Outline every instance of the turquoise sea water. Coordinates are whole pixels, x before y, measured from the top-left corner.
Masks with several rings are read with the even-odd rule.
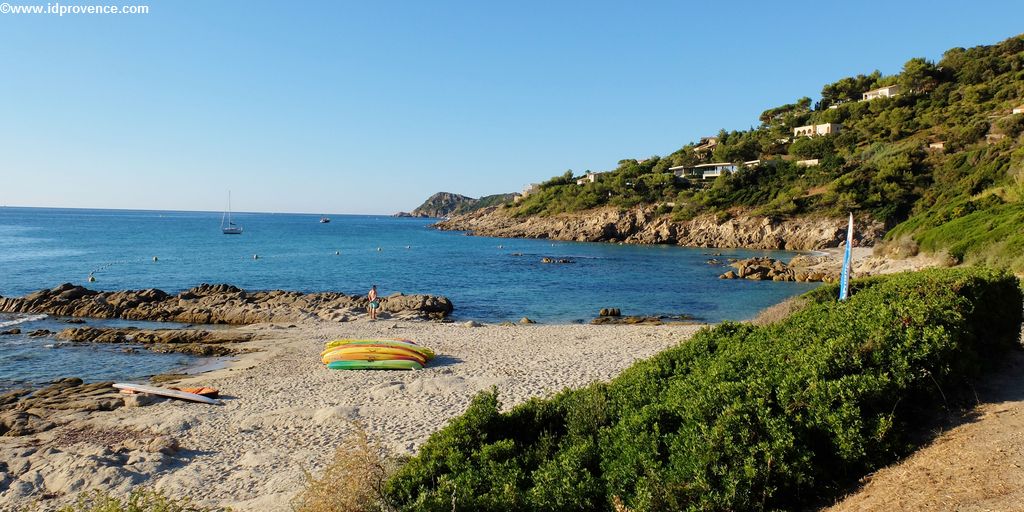
[[[156,287],[172,293],[203,283],[229,283],[248,289],[280,289],[363,294],[374,283],[383,295],[396,292],[446,295],[455,305],[454,318],[495,322],[529,317],[540,322],[557,323],[588,321],[603,307],[619,307],[624,314],[655,315],[690,315],[706,322],[748,319],[765,307],[814,287],[810,284],[721,280],[716,277],[726,270],[722,265],[708,265],[707,260],[769,255],[788,258],[792,253],[764,251],[698,249],[479,237],[430,229],[431,220],[376,216],[332,215],[330,224],[318,223],[320,215],[239,213],[234,220],[245,228],[241,236],[220,233],[221,213],[19,208],[0,208],[0,296],[18,296],[65,282],[106,290]],[[10,341],[0,338],[0,381],[12,378],[12,363],[4,358]],[[573,264],[542,264],[541,257],[572,258]],[[92,359],[84,356],[74,359],[77,367]],[[27,331],[37,327],[31,323],[18,326]],[[97,282],[86,282],[91,272]]]

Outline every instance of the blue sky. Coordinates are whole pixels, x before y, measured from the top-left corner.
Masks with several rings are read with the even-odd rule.
[[[702,135],[754,126],[760,111],[805,96],[817,97],[823,83],[876,69],[891,75],[913,56],[937,60],[946,48],[995,43],[1020,32],[1024,3],[1005,1],[967,9],[962,2],[568,2],[305,2],[117,0],[119,4],[149,4],[148,15],[0,15],[0,205],[73,207],[220,210],[231,188],[235,210],[386,214],[413,208],[434,191],[449,191],[473,196],[512,191],[566,171],[609,170],[622,158],[667,154]]]

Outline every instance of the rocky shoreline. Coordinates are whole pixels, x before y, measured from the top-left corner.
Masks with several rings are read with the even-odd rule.
[[[368,302],[364,296],[350,296],[337,292],[305,293],[278,290],[268,291],[247,291],[228,284],[203,284],[174,295],[155,289],[114,291],[96,291],[80,286],[66,283],[51,289],[43,289],[20,298],[0,297],[0,312],[13,313],[46,314],[72,317],[111,318],[196,324],[220,324],[243,325],[271,322],[296,322],[309,320],[350,321],[365,313]],[[447,297],[424,295],[405,295],[398,293],[380,299],[380,312],[397,318],[410,319],[442,319],[455,308]]]
[[[837,246],[846,239],[847,218],[809,217],[781,220],[745,214],[725,219],[710,215],[703,215],[687,221],[673,221],[669,216],[658,213],[656,208],[647,206],[630,209],[602,208],[575,213],[547,216],[513,217],[504,207],[492,207],[451,218],[433,225],[440,230],[468,231],[471,235],[516,238],[534,238],[573,241],[645,244],[667,244],[694,247],[738,248],[805,251]],[[885,232],[883,223],[868,219],[857,219],[855,223],[855,244],[861,246],[870,246],[881,240]]]
[[[164,329],[149,330],[132,327],[117,328],[75,327],[62,330],[56,334],[57,339],[73,342],[127,344],[140,344],[150,351],[167,353],[171,352],[206,357],[216,357],[234,355],[243,352],[236,345],[254,340],[254,333],[236,330]]]

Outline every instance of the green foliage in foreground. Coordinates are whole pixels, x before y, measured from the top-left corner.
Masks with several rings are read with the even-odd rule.
[[[433,436],[386,484],[387,499],[403,511],[484,510],[610,510],[617,498],[632,511],[691,510],[758,510],[806,507],[835,496],[844,486],[912,449],[908,435],[986,365],[1016,343],[1022,319],[1022,292],[1016,278],[1004,272],[976,268],[928,271],[855,281],[850,301],[835,302],[835,286],[810,293],[807,306],[781,322],[763,327],[731,323],[700,331],[693,339],[632,366],[612,382],[563,392],[549,399],[534,399],[501,414],[496,390],[477,396],[465,413]]]
[[[143,488],[136,488],[125,498],[116,497],[107,492],[99,491],[93,491],[81,494],[75,504],[61,508],[59,512],[211,512],[224,509],[214,509],[196,506],[187,499],[181,500],[170,498],[157,491]]]

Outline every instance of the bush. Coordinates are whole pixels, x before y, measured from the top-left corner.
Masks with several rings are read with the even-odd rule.
[[[780,322],[761,327],[730,323],[700,332],[691,340],[634,365],[611,382],[563,392],[547,400],[533,400],[501,414],[495,390],[476,397],[468,411],[429,439],[419,455],[402,467],[386,485],[387,496],[399,510],[604,510],[626,507],[630,510],[754,510],[807,507],[835,497],[849,483],[907,453],[912,444],[908,433],[921,426],[923,414],[937,410],[974,375],[1016,342],[1021,323],[1022,291],[1012,274],[983,269],[956,269],[904,274],[854,281],[849,301],[835,302],[836,286],[824,287],[805,296],[807,305]]]

